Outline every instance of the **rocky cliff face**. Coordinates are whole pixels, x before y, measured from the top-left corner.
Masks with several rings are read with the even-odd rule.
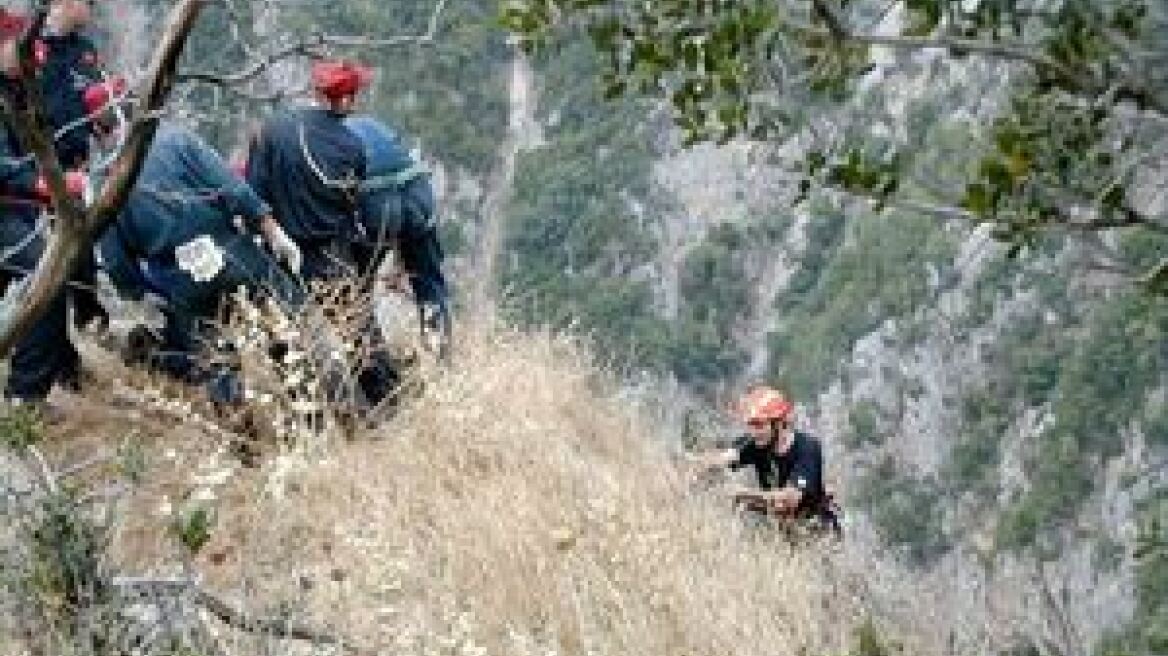
[[[1133,551],[1138,520],[1137,501],[1164,487],[1163,451],[1151,448],[1138,419],[1125,428],[1118,454],[1092,458],[1090,489],[1066,518],[1037,518],[1052,533],[1035,544],[1007,549],[998,537],[1003,514],[1036,487],[1035,461],[1043,459],[1056,418],[1054,397],[1035,403],[1009,398],[995,415],[996,444],[972,464],[983,468],[988,492],[974,493],[952,482],[955,451],[969,446],[972,421],[967,400],[981,393],[994,394],[992,380],[1013,375],[1009,348],[1022,323],[1073,351],[1092,328],[1068,314],[1090,315],[1094,308],[1128,292],[1121,283],[1078,269],[1075,244],[1058,245],[1012,263],[984,228],[939,220],[932,229],[947,246],[945,257],[905,262],[904,269],[844,272],[834,253],[882,247],[855,226],[887,220],[863,206],[841,204],[844,236],[825,251],[807,235],[818,217],[804,205],[794,206],[784,170],[764,164],[755,146],[735,144],[658,152],[651,164],[652,194],[629,201],[630,213],[654,226],[655,251],[648,265],[657,315],[670,322],[684,316],[691,301],[682,285],[688,258],[710,241],[716,227],[748,225],[770,212],[787,216],[780,235],[765,243],[753,243],[731,255],[745,264],[750,303],[731,319],[728,333],[747,356],[720,389],[725,391],[776,372],[776,358],[799,358],[799,353],[776,354],[772,333],[790,317],[785,307],[809,292],[791,288],[792,279],[812,264],[834,276],[886,277],[892,297],[900,284],[920,288],[902,310],[868,318],[874,326],[845,343],[833,370],[801,405],[805,425],[825,439],[833,480],[849,502],[849,552],[873,573],[867,589],[874,607],[893,613],[926,613],[935,641],[958,654],[1033,645],[1045,653],[1088,654],[1106,633],[1124,624],[1135,612]],[[872,476],[890,475],[914,483],[913,492],[883,490],[895,499],[907,494],[905,513],[932,513],[936,519],[918,530],[934,534],[928,538],[887,527],[888,517],[873,518]],[[925,540],[933,544],[927,557],[915,558],[905,541]],[[874,422],[857,427],[857,410],[870,411]],[[1051,299],[1051,284],[1067,289]],[[928,85],[911,87],[923,94]]]

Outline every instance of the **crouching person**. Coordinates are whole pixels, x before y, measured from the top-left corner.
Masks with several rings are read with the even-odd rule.
[[[208,385],[211,399],[219,404],[239,401],[239,385],[231,371],[200,366],[198,355],[210,336],[208,330],[229,295],[241,287],[259,294],[266,294],[290,308],[302,302],[302,291],[280,265],[294,271],[301,266],[299,250],[276,223],[267,204],[231,172],[225,162],[195,134],[174,124],[163,123],[158,129],[136,183],[119,217],[101,236],[98,247],[99,263],[121,295],[139,301],[151,293],[166,319],[159,350],[151,360],[160,370],[189,383]],[[109,86],[98,84],[86,93],[87,107],[95,117],[95,131],[100,141],[112,142],[114,128],[106,110]],[[272,257],[257,241],[257,235],[276,256]]]
[[[736,506],[759,517],[772,517],[798,521],[818,532],[828,532],[838,537],[842,536],[838,508],[826,488],[823,477],[824,465],[821,445],[818,439],[794,428],[794,404],[779,391],[765,386],[758,386],[750,390],[739,402],[738,410],[748,429],[747,435],[738,440],[734,448],[704,454],[697,459],[705,470],[723,468],[735,470],[747,467],[753,468],[757,479],[757,488],[735,488],[730,492]]]

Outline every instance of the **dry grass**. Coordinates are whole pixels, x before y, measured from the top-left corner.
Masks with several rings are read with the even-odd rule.
[[[166,535],[167,511],[193,499],[215,506],[217,520],[214,536],[193,564],[209,588],[259,614],[289,616],[345,636],[372,654],[600,654],[673,655],[826,654],[843,652],[862,611],[835,555],[791,548],[776,535],[749,528],[709,496],[691,493],[651,415],[627,404],[616,386],[570,338],[519,333],[484,320],[464,323],[452,368],[427,373],[424,398],[409,400],[383,430],[367,439],[333,445],[324,456],[288,449],[257,470],[242,469],[212,440],[193,428],[164,430],[151,447],[151,477],[135,494],[114,546],[117,568],[129,572],[173,573],[178,551]],[[226,654],[262,654],[259,640],[221,630]]]

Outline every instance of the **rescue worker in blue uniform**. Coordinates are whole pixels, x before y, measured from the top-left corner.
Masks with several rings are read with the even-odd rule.
[[[356,235],[356,219],[358,211],[358,184],[366,175],[365,150],[361,140],[346,127],[344,119],[352,110],[358,93],[371,78],[368,69],[349,62],[325,61],[313,65],[312,80],[317,102],[315,106],[290,110],[275,115],[266,122],[251,145],[246,166],[247,181],[260,197],[269,203],[284,230],[300,246],[304,259],[302,274],[308,280],[332,279],[352,272],[353,259],[350,249]]]
[[[67,169],[83,168],[89,156],[89,138],[91,133],[86,117],[83,94],[89,86],[101,80],[100,60],[96,46],[83,32],[92,20],[92,0],[54,0],[51,5],[44,32],[36,44],[42,64],[40,68],[40,79],[47,117],[54,132],[57,154],[62,166]]]
[[[362,194],[361,184],[368,174],[366,144],[345,124],[345,118],[352,113],[359,93],[372,78],[369,69],[349,61],[324,61],[314,64],[311,74],[316,106],[285,111],[267,120],[250,146],[245,172],[251,187],[273,207],[274,213],[290,237],[301,247],[304,263],[301,273],[306,280],[329,280],[349,276],[371,283],[368,267],[374,257],[364,236],[362,204],[373,197]],[[365,405],[374,408],[389,396],[399,379],[391,357],[379,343],[379,332],[371,311],[361,338],[368,341],[369,356],[356,376]]]
[[[70,170],[85,168],[89,160],[91,131],[83,98],[84,91],[102,78],[101,61],[97,48],[84,31],[92,23],[95,0],[52,0],[44,29],[36,44],[37,56],[41,63],[39,77],[48,121],[53,131],[57,155],[62,167]],[[67,289],[76,325],[84,326],[96,321],[104,326],[109,319],[92,290],[95,284],[93,254],[87,250],[78,264],[73,279],[76,284]]]
[[[358,233],[351,247],[359,276],[368,277],[377,271],[389,249],[394,250],[417,303],[423,334],[436,336],[441,357],[448,356],[451,327],[448,286],[442,267],[443,254],[437,228],[434,193],[428,170],[409,153],[394,130],[370,116],[351,116],[344,122],[361,140],[365,147],[367,175],[360,185]]]
[[[218,316],[227,297],[241,287],[258,294],[270,295],[290,309],[303,301],[302,289],[280,264],[293,271],[301,268],[300,250],[277,224],[268,205],[250,187],[231,172],[225,161],[192,131],[164,122],[158,129],[136,184],[118,218],[102,235],[99,245],[100,266],[123,296],[140,301],[148,292],[158,295],[166,322],[155,366],[185,382],[209,384],[212,401],[238,402],[238,382],[228,370],[212,371],[198,365],[197,355],[210,336],[207,325]],[[109,139],[113,129],[107,113],[94,122],[99,138]],[[271,254],[256,242],[257,235],[267,244]]]
[[[38,224],[49,201],[46,186],[37,173],[34,160],[23,148],[10,125],[5,125],[0,143],[0,276],[0,283],[6,288],[25,277],[36,267],[45,246],[46,231]],[[4,393],[7,400],[42,405],[56,383],[74,387],[78,384],[80,359],[69,338],[67,326],[67,290],[61,290],[52,300],[47,310],[26,335],[16,343],[11,354],[10,373]],[[17,69],[15,41],[27,24],[27,18],[5,13],[0,22],[0,69],[0,85],[8,88]],[[70,170],[65,179],[71,193],[80,197],[85,183],[83,174]],[[54,3],[49,16],[50,25],[69,16],[62,13],[73,0]],[[38,61],[43,65],[46,51],[38,47]]]

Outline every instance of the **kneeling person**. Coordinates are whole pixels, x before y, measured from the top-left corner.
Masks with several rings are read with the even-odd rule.
[[[212,382],[212,400],[223,402],[235,400],[233,382],[221,372],[210,372],[198,367],[195,360],[202,340],[207,337],[199,325],[215,318],[227,296],[241,287],[269,295],[290,307],[301,302],[304,296],[294,280],[281,269],[277,257],[292,271],[300,269],[300,251],[275,222],[268,205],[230,171],[225,162],[194,133],[172,124],[160,125],[135,185],[119,217],[103,234],[98,245],[101,267],[122,295],[140,301],[149,291],[160,298],[166,322],[162,338],[162,354],[154,363],[167,373],[191,383]],[[103,86],[87,93],[87,105],[97,117],[95,128],[100,139],[111,139],[112,125],[103,118]],[[255,235],[262,236],[276,257],[271,256],[256,242]],[[242,230],[235,222],[237,217],[243,220]]]

